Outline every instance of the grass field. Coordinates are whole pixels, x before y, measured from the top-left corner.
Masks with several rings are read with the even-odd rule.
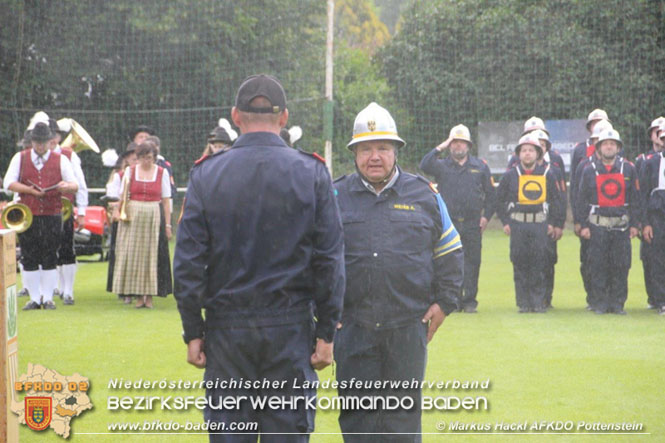
[[[433,441],[665,441],[665,382],[665,318],[647,309],[637,240],[633,244],[633,262],[630,274],[627,316],[597,315],[587,312],[578,267],[578,240],[567,230],[560,244],[552,311],[545,314],[518,315],[514,300],[512,268],[508,258],[508,239],[497,229],[485,234],[481,273],[478,314],[456,314],[448,317],[430,345],[426,380],[491,380],[489,390],[441,390],[428,393],[434,396],[486,396],[490,405],[487,411],[436,411],[423,413],[423,441]],[[20,373],[24,373],[28,363],[41,364],[66,376],[78,372],[91,380],[90,396],[95,407],[73,420],[71,442],[98,441],[208,441],[205,435],[147,435],[107,434],[109,423],[154,421],[201,422],[200,411],[108,411],[108,396],[179,395],[202,395],[203,391],[133,391],[108,389],[110,378],[133,380],[200,380],[203,373],[186,363],[179,316],[172,297],[156,300],[154,310],[138,309],[120,303],[114,295],[105,292],[107,263],[81,263],[76,282],[76,306],[64,306],[57,300],[57,310],[19,312],[19,349]],[[471,432],[450,434],[450,423],[528,423],[544,420],[605,423],[640,422],[646,435],[484,435]],[[336,411],[319,411],[311,442],[340,442]],[[20,441],[62,441],[52,430],[36,434],[21,425]],[[333,376],[331,367],[319,374],[322,380]],[[335,395],[334,391],[320,391],[319,395]],[[436,431],[443,421],[446,425],[444,432]],[[20,298],[20,308],[28,300]]]

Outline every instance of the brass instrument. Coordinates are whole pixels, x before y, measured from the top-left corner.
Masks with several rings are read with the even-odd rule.
[[[119,220],[125,222],[130,221],[129,217],[127,213],[127,205],[129,200],[130,174],[131,169],[127,168],[123,176],[123,183],[122,181],[123,191],[120,199],[119,216]]]
[[[17,202],[9,203],[2,212],[0,219],[4,227],[15,231],[19,233],[25,232],[31,225],[33,220],[33,214],[29,207],[24,204]]]
[[[73,214],[73,206],[72,202],[68,198],[63,196],[62,198],[61,196],[62,208],[62,221],[64,222],[68,220]]]
[[[79,152],[86,149],[89,149],[99,154],[100,150],[98,146],[94,140],[82,126],[72,119],[68,119],[71,124],[71,131],[67,137],[60,143],[61,147],[71,149],[75,152]],[[59,122],[65,119],[62,119],[57,122]]]

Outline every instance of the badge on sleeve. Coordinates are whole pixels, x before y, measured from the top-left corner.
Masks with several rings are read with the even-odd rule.
[[[613,173],[611,174],[600,174],[596,176],[596,182],[597,198],[599,207],[619,207],[625,205],[625,186],[623,173]]]
[[[544,203],[547,199],[546,184],[546,176],[542,175],[520,175],[518,185],[518,203],[524,205],[535,205]]]

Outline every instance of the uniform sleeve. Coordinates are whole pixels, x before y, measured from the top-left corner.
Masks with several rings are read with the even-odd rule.
[[[336,326],[341,318],[346,277],[344,263],[344,244],[341,218],[331,179],[324,165],[317,165],[319,172],[316,185],[316,209],[311,266],[315,277],[314,286],[314,298],[317,318],[316,337],[321,338],[328,342],[332,342],[336,330]]]
[[[419,166],[422,171],[428,175],[436,177],[440,171],[439,164],[440,160],[436,159],[439,153],[435,148],[425,155],[421,161]]]
[[[119,173],[114,172],[112,176],[111,180],[106,186],[106,196],[113,198],[119,198],[120,196],[121,181]]]
[[[645,218],[645,207],[640,190],[640,186],[641,186],[636,169],[633,165],[630,169],[631,185],[629,189],[630,194],[629,196],[629,204],[628,208],[630,220],[629,222],[631,227],[640,228]]]
[[[171,198],[172,196],[171,191],[172,191],[171,187],[170,176],[169,172],[165,167],[162,175],[161,188],[161,197],[164,198]]]
[[[78,182],[74,173],[71,162],[69,160],[65,155],[60,155],[61,176],[63,181],[76,183],[78,186]]]
[[[78,211],[78,215],[85,215],[86,209],[89,203],[88,192],[87,184],[82,170],[80,157],[74,152],[72,152],[72,156],[71,163],[74,174],[77,183],[79,188],[76,194],[76,204]]]
[[[7,190],[12,183],[19,181],[21,156],[19,152],[14,155],[11,160],[3,181],[4,189]]]
[[[592,171],[586,171],[591,168],[588,166],[581,171],[579,183],[577,185],[575,210],[576,212],[575,218],[582,228],[588,228],[589,226],[588,216],[590,212],[591,198],[591,193],[594,189],[589,185],[589,181],[593,179],[594,175]]]
[[[578,194],[580,190],[584,167],[581,163],[577,165],[574,173],[571,172],[570,193],[570,198],[571,208],[574,215],[578,212],[576,208],[578,198]]]
[[[181,220],[178,227],[173,265],[174,269],[174,295],[181,318],[184,336],[186,341],[204,336],[204,323],[201,311],[207,283],[207,264],[210,251],[210,239],[205,217],[202,197],[193,176],[190,176]]]
[[[483,176],[483,185],[485,196],[483,214],[484,217],[489,221],[494,214],[496,206],[496,191],[489,167],[484,163]]]
[[[643,224],[648,224],[647,212],[651,191],[656,185],[651,183],[651,178],[652,174],[651,170],[653,163],[650,161],[644,161],[642,168],[638,171],[638,175],[640,182],[640,192],[642,197],[643,211]]]
[[[456,300],[462,286],[464,277],[463,254],[461,239],[449,216],[446,206],[439,193],[435,194],[441,224],[436,222],[436,226],[441,226],[441,234],[438,241],[435,245],[433,255],[433,265],[434,269],[433,288],[434,301],[439,305],[443,312],[447,315],[457,310],[458,306]]]
[[[497,215],[501,221],[504,226],[509,223],[509,216],[507,206],[509,199],[508,192],[509,194],[509,171],[507,171],[502,177],[498,186],[496,196],[496,211]]]
[[[549,210],[548,217],[548,224],[557,227],[563,228],[565,220],[565,200],[562,200],[561,190],[559,186],[559,172],[555,172],[551,169],[547,174],[546,178],[547,188],[547,198]]]

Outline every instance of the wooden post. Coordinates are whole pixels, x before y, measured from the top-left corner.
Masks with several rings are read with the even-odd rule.
[[[14,388],[14,383],[18,377],[17,306],[16,275],[16,236],[14,231],[2,229],[0,233],[0,377],[0,441],[11,442],[18,442],[18,416],[11,411],[12,402],[18,402],[18,397]]]

